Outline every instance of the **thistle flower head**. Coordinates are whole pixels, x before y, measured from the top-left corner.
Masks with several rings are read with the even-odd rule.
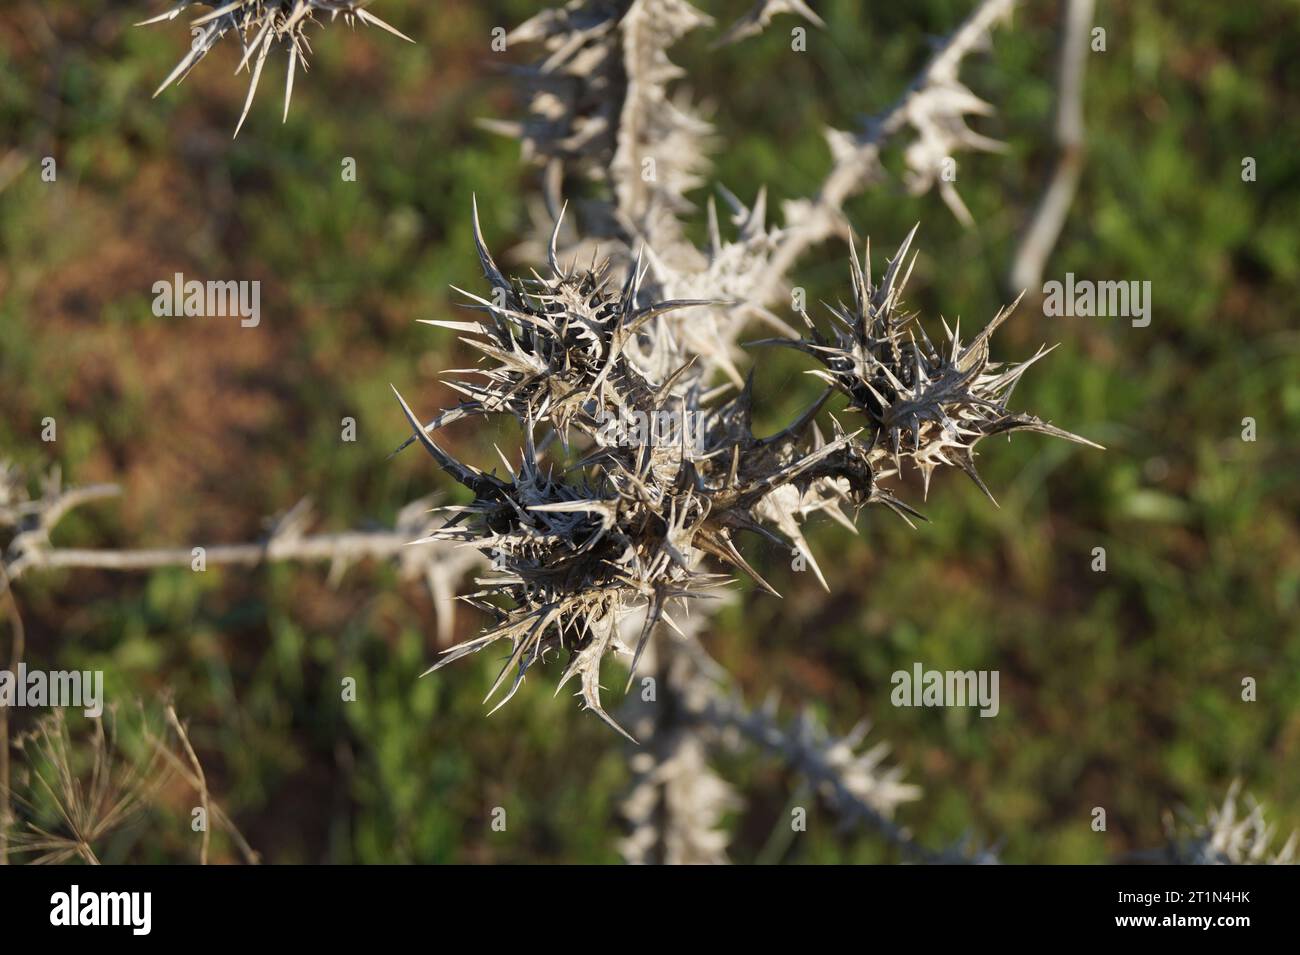
[[[869,243],[863,264],[852,254],[852,305],[830,308],[834,324],[828,337],[803,313],[810,337],[802,340],[774,339],[758,343],[794,347],[814,357],[825,367],[814,373],[849,399],[850,406],[867,417],[869,461],[891,457],[899,470],[907,459],[921,472],[927,496],[932,472],[945,465],[961,468],[992,501],[993,497],[974,467],[975,446],[986,437],[1025,429],[1096,447],[1100,446],[1028,414],[1009,411],[1007,404],[1022,374],[1052,349],[1045,348],[1021,363],[997,363],[990,356],[990,337],[1013,313],[1018,302],[1002,310],[968,343],[962,344],[959,321],[952,329],[944,322],[945,339],[940,347],[933,343],[914,314],[905,311],[901,298],[915,260],[906,261],[916,228],[912,229],[889,264],[878,286],[872,283]]]
[[[645,327],[655,318],[669,311],[710,303],[700,300],[681,300],[638,305],[645,271],[638,262],[621,282],[613,280],[609,261],[594,261],[588,269],[560,265],[556,245],[561,223],[557,221],[549,249],[550,277],[507,278],[497,266],[483,240],[475,206],[474,215],[475,240],[483,272],[491,288],[488,298],[462,291],[471,302],[468,308],[486,313],[485,321],[429,321],[425,323],[465,333],[460,340],[487,358],[487,367],[462,370],[476,377],[453,382],[451,386],[469,399],[441,423],[471,415],[508,412],[521,422],[554,423],[565,441],[573,424],[592,437],[609,409],[620,412],[634,407],[649,408],[655,401],[653,379],[670,379],[669,364],[685,360],[666,338]]]
[[[170,11],[136,25],[146,25],[174,20],[191,6],[212,7],[211,11],[192,20],[194,37],[189,51],[155,92],[155,97],[173,83],[181,81],[229,33],[239,37],[244,52],[236,71],[249,69],[250,82],[245,104],[235,131],[236,137],[245,120],[256,93],[264,66],[273,49],[286,51],[289,57],[284,100],[284,115],[287,119],[297,65],[301,62],[305,71],[311,49],[306,30],[327,15],[331,23],[341,15],[348,25],[358,22],[379,27],[408,42],[414,42],[366,9],[372,0],[237,0],[206,2],[195,0],[178,0]]]

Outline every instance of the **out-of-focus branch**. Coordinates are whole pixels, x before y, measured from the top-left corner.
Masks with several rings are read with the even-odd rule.
[[[623,812],[633,829],[619,846],[628,862],[726,862],[727,833],[719,827],[723,814],[740,803],[734,790],[712,771],[707,758],[712,749],[745,743],[775,756],[804,778],[846,823],[873,829],[910,861],[924,863],[997,863],[996,854],[971,842],[937,851],[919,844],[910,831],[892,820],[898,806],[921,796],[921,787],[903,782],[903,769],[885,763],[890,746],[883,741],[865,750],[859,749],[869,727],[864,721],[843,737],[834,737],[807,711],[787,725],[779,719],[775,698],[759,709],[751,709],[728,685],[726,672],[712,660],[699,640],[719,605],[710,602],[683,619],[677,636],[660,635],[648,652],[655,675],[655,698],[649,701],[637,692],[629,696],[622,715],[643,744],[632,753],[633,785],[624,801]]]
[[[825,27],[824,21],[802,0],[757,0],[753,7],[742,17],[736,21],[714,45],[721,46],[731,44],[763,32],[775,17],[782,14],[795,14],[817,27]]]
[[[987,111],[987,107],[959,83],[959,73],[963,58],[987,43],[993,27],[1011,15],[1017,0],[985,0],[947,39],[897,102],[856,135],[833,131],[829,135],[835,163],[814,198],[787,204],[787,227],[771,259],[767,280],[752,299],[759,304],[768,305],[780,294],[785,277],[808,248],[844,230],[842,210],[845,202],[880,174],[880,151],[888,140],[909,125],[947,134],[954,142],[976,148],[992,149],[998,145],[965,129],[961,114]],[[952,205],[951,195],[944,198]]]
[[[1037,287],[1041,281],[1046,262],[1056,244],[1075,196],[1084,163],[1086,134],[1083,107],[1089,32],[1096,0],[1063,0],[1065,27],[1062,36],[1055,135],[1058,148],[1058,157],[1053,173],[1014,255],[1008,278],[1011,294]]]
[[[839,749],[836,759],[831,756],[831,746],[820,745],[824,740],[813,740],[811,721],[805,716],[798,721],[794,731],[787,731],[770,708],[751,710],[737,698],[717,693],[697,703],[692,715],[698,721],[720,732],[738,732],[744,740],[777,756],[793,769],[805,776],[842,816],[855,823],[866,824],[909,857],[925,861],[925,852],[915,841],[911,833],[890,819],[893,804],[919,796],[918,787],[900,785],[893,779],[895,788],[884,787],[880,791],[881,799],[873,798],[863,787],[850,785],[842,770],[844,748]]]
[[[618,846],[629,864],[723,864],[728,862],[727,847],[730,837],[722,822],[727,813],[743,805],[736,792],[709,764],[709,740],[690,716],[687,701],[704,679],[696,655],[704,653],[692,635],[684,641],[675,638],[661,639],[649,653],[655,676],[654,700],[645,701],[640,684],[635,684],[626,709],[633,711],[627,721],[643,743],[629,754],[633,783],[622,804],[622,813],[632,829]]]
[[[199,797],[202,811],[204,816],[200,849],[200,865],[207,865],[210,842],[210,830],[209,821],[211,802],[205,774],[201,763],[190,742],[188,734],[176,713],[174,706],[168,704],[165,709],[167,719],[177,735],[187,757],[192,771],[193,785]]]
[[[1300,859],[1300,833],[1292,832],[1279,849],[1273,849],[1276,826],[1266,820],[1263,806],[1251,796],[1241,799],[1242,781],[1234,779],[1221,805],[1212,807],[1205,817],[1197,818],[1184,809],[1180,818],[1172,812],[1167,812],[1164,821],[1167,838],[1166,845],[1158,849],[1133,853],[1118,861],[1184,865],[1247,865],[1254,864],[1295,865]]]
[[[427,515],[433,498],[422,498],[403,506],[392,528],[307,535],[302,531],[309,520],[309,504],[304,499],[276,522],[268,536],[260,541],[203,546],[201,555],[205,564],[252,566],[275,561],[330,562],[332,579],[337,579],[350,564],[365,559],[396,560],[405,576],[423,576],[436,606],[439,642],[449,642],[454,624],[454,582],[484,561],[477,551],[435,542],[411,543],[427,536],[438,521]],[[115,496],[121,492],[117,485],[103,484],[62,489],[57,473],[48,478],[40,498],[26,499],[24,486],[13,470],[0,464],[0,528],[14,531],[0,559],[3,589],[32,570],[81,569],[140,571],[172,566],[191,566],[196,557],[194,546],[136,549],[83,549],[55,547],[49,538],[54,528],[70,511],[85,504]]]
[[[864,752],[857,751],[869,727],[864,721],[843,737],[833,737],[810,713],[804,712],[788,727],[778,719],[774,702],[759,709],[749,709],[740,699],[720,691],[693,700],[692,718],[722,733],[735,733],[748,742],[775,755],[806,779],[847,824],[864,826],[876,832],[909,861],[930,864],[970,863],[987,864],[998,862],[994,852],[971,844],[970,840],[945,850],[934,850],[920,844],[908,829],[895,822],[891,816],[900,804],[920,797],[920,787],[902,782],[902,769],[884,765],[889,744],[879,743]]]
[[[188,758],[184,762],[162,736],[150,736],[158,756],[193,789],[199,794],[202,807],[210,817],[209,823],[214,822],[221,826],[241,853],[247,865],[261,864],[261,857],[251,846],[233,821],[212,798],[207,786],[206,775],[189,739],[188,734],[173,705],[167,704],[166,717],[177,736]],[[205,827],[200,852],[200,864],[206,865],[210,840],[210,829]]]

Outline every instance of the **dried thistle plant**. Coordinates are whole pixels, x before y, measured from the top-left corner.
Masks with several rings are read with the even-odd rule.
[[[730,577],[701,570],[704,557],[750,577],[765,591],[776,593],[743,559],[733,540],[742,531],[807,552],[794,515],[819,510],[837,514],[881,502],[905,517],[917,513],[882,486],[909,458],[926,478],[940,465],[960,466],[988,493],[973,466],[974,446],[987,435],[1029,430],[1090,444],[1031,415],[1011,413],[1006,404],[1022,373],[1040,357],[1003,368],[989,358],[989,338],[1012,310],[1004,310],[967,346],[951,330],[942,355],[901,303],[910,234],[876,287],[853,255],[853,306],[835,309],[836,338],[824,337],[804,314],[811,340],[773,340],[805,351],[824,363],[825,393],[782,431],[760,439],[751,430],[752,388],[707,390],[692,369],[698,356],[677,342],[668,314],[716,303],[697,300],[657,301],[645,292],[640,262],[616,277],[608,262],[561,266],[552,236],[549,276],[508,280],[487,250],[475,216],[475,240],[491,296],[469,295],[480,321],[431,323],[463,332],[462,341],[485,356],[481,366],[450,385],[469,399],[424,426],[398,394],[415,437],[443,469],[475,496],[427,540],[454,540],[483,551],[499,575],[479,579],[482,589],[466,599],[498,619],[486,632],[449,650],[434,669],[505,639],[513,650],[488,693],[489,700],[513,677],[498,708],[514,695],[532,666],[554,650],[569,653],[559,686],[578,676],[585,706],[621,732],[600,701],[600,664],[611,652],[629,656],[632,675],[659,621],[676,626],[668,610],[730,582]],[[517,466],[502,456],[505,478],[452,458],[431,435],[453,419],[506,413],[522,430],[523,451]],[[829,441],[815,421],[834,391],[865,417],[863,428],[847,433],[833,416]],[[633,422],[668,422],[674,440],[626,427]],[[636,641],[623,640],[622,621],[645,615]],[[553,439],[582,456],[573,464],[547,451]],[[538,428],[551,429],[541,445],[535,439]],[[503,598],[506,609],[485,600]]]
[[[331,23],[340,16],[350,26],[357,22],[378,27],[408,42],[412,40],[365,8],[372,0],[232,0],[224,3],[181,0],[166,12],[136,25],[148,25],[174,20],[192,6],[213,7],[211,11],[191,21],[193,39],[190,49],[154,93],[155,98],[172,84],[181,82],[228,33],[239,38],[244,53],[235,72],[250,70],[250,80],[246,100],[234,134],[238,135],[252,105],[265,63],[273,50],[282,50],[289,54],[284,99],[284,119],[288,114],[298,64],[306,71],[311,48],[307,32],[310,27],[320,25],[327,14]]]
[[[635,729],[651,743],[633,758],[634,785],[624,808],[634,830],[621,848],[631,861],[726,861],[725,815],[737,806],[736,793],[707,765],[710,748],[743,741],[779,755],[846,821],[869,823],[913,861],[995,861],[984,848],[928,851],[891,820],[895,808],[920,793],[886,762],[884,743],[861,749],[865,726],[840,738],[808,714],[784,727],[773,708],[751,710],[714,680],[697,637],[702,614],[676,621],[669,612],[716,593],[739,571],[770,591],[734,544],[741,530],[798,550],[827,585],[802,536],[801,521],[821,511],[846,524],[867,503],[883,503],[906,518],[917,513],[883,486],[909,462],[921,475],[926,496],[935,469],[958,467],[993,499],[975,467],[976,446],[987,436],[1027,430],[1097,446],[1008,404],[1021,377],[1047,350],[1017,364],[992,361],[989,340],[1016,306],[1002,310],[966,345],[954,326],[936,346],[900,299],[911,270],[909,234],[878,284],[852,251],[851,304],[832,308],[829,334],[800,311],[808,336],[800,339],[770,310],[802,255],[827,238],[851,235],[843,210],[847,199],[887,174],[880,155],[889,139],[905,139],[903,183],[914,196],[936,187],[954,215],[968,226],[974,219],[944,171],[958,153],[1003,149],[969,124],[995,111],[959,78],[963,61],[1009,19],[1017,0],[981,0],[898,99],[851,132],[827,129],[831,166],[815,194],[783,203],[783,226],[769,228],[762,189],[749,208],[723,189],[738,235],[725,240],[710,201],[708,248],[696,248],[683,227],[716,142],[669,55],[679,39],[714,22],[685,0],[571,0],[532,17],[507,39],[542,45],[543,57],[524,76],[530,109],[522,122],[489,124],[522,140],[524,159],[543,166],[547,228],[574,178],[595,182],[605,195],[582,203],[583,225],[560,245],[560,225],[538,235],[551,269],[546,277],[505,278],[474,229],[491,297],[468,296],[486,317],[478,322],[431,322],[460,331],[486,361],[452,384],[466,399],[423,426],[398,395],[416,440],[474,497],[444,524],[409,532],[483,551],[495,570],[467,600],[497,618],[487,632],[448,651],[438,667],[505,639],[512,651],[487,698],[508,685],[502,705],[550,650],[569,654],[559,685],[579,676],[584,704],[617,729],[600,702],[600,668],[608,654],[629,656],[632,677],[663,620],[682,637],[658,648],[665,704],[635,711]],[[251,83],[235,135],[245,122],[271,49],[287,51],[286,117],[299,60],[306,69],[307,28],[328,14],[398,32],[366,11],[366,0],[234,0],[195,20],[196,43],[157,92],[184,78],[228,32],[239,36]],[[141,799],[133,776],[109,786],[107,743],[99,743],[88,798],[69,786],[64,729],[43,724],[43,761],[56,769],[47,784],[71,835],[32,828],[28,850],[93,862],[90,841],[133,818]],[[759,439],[751,429],[752,390],[741,371],[737,336],[756,319],[784,337],[753,343],[796,348],[819,362],[824,395],[780,433]],[[1170,825],[1170,862],[1294,862],[1295,835],[1276,853],[1259,805],[1240,815],[1235,784],[1222,807],[1186,831]],[[133,557],[61,553],[47,543],[62,500],[19,501],[0,467],[0,525],[19,529],[0,572],[43,566],[142,566],[175,559],[169,552]],[[504,414],[516,420],[523,452],[502,478],[451,457],[432,437],[439,428],[461,419]],[[755,36],[781,13],[824,25],[804,0],[758,0],[715,45]],[[624,442],[616,425],[637,418],[699,421],[695,443]],[[185,755],[160,750],[209,804],[202,767],[172,713]],[[594,239],[606,250],[585,269],[561,265],[558,250],[591,252]],[[832,400],[845,402],[861,426],[848,432],[827,411]],[[1077,3],[1071,18],[1080,37],[1092,4]],[[309,548],[291,534],[304,555],[337,550],[335,540]],[[186,0],[148,23],[173,20],[194,3]],[[733,387],[711,388],[716,372]],[[712,559],[728,574],[701,569]],[[1066,215],[1057,200],[1054,231]],[[364,546],[388,551],[388,538]]]
[[[449,650],[437,667],[504,640],[512,651],[487,696],[511,699],[531,667],[555,650],[569,655],[559,685],[578,677],[584,704],[618,729],[600,702],[600,667],[610,653],[630,657],[631,679],[647,650],[663,676],[665,703],[635,723],[650,744],[638,756],[628,812],[635,831],[624,847],[630,859],[725,861],[722,817],[735,805],[732,791],[707,765],[707,749],[734,735],[783,755],[845,819],[871,823],[911,859],[948,860],[953,853],[924,850],[890,819],[896,805],[918,794],[884,759],[883,745],[859,753],[860,736],[836,737],[807,717],[786,730],[767,712],[750,711],[704,676],[709,667],[696,635],[702,614],[675,620],[672,614],[718,592],[737,571],[771,592],[734,543],[743,530],[799,552],[827,585],[803,538],[801,522],[820,511],[847,525],[865,504],[882,503],[905,518],[918,513],[884,486],[909,460],[925,480],[940,466],[960,467],[988,494],[974,466],[976,444],[989,435],[1027,430],[1092,444],[1008,405],[1015,385],[1041,355],[1007,366],[990,360],[989,338],[1014,308],[1003,310],[967,345],[954,328],[937,349],[901,303],[910,235],[877,286],[853,253],[851,305],[832,309],[833,329],[825,335],[801,312],[808,336],[802,340],[772,311],[800,258],[823,239],[851,234],[843,211],[847,199],[886,174],[880,153],[888,139],[906,137],[904,183],[914,195],[936,186],[955,215],[969,224],[970,214],[941,169],[958,151],[1001,148],[967,124],[993,110],[958,78],[963,61],[1010,15],[1016,0],[982,0],[899,98],[853,133],[827,129],[831,166],[815,194],[783,203],[783,227],[770,227],[762,189],[748,208],[723,188],[737,236],[724,239],[714,204],[708,203],[708,246],[696,247],[684,226],[716,140],[669,56],[679,39],[714,22],[686,0],[570,0],[532,17],[506,39],[542,46],[542,58],[523,75],[529,108],[522,122],[489,124],[522,140],[524,159],[544,167],[545,214],[534,247],[550,274],[508,279],[488,253],[475,217],[475,237],[490,293],[469,296],[480,321],[430,323],[455,329],[484,359],[450,383],[465,399],[423,426],[398,394],[414,437],[474,498],[422,538],[482,551],[494,569],[466,599],[497,619],[482,635]],[[289,52],[286,115],[296,66],[308,53],[305,28],[326,12],[390,29],[353,0],[236,0],[196,20],[199,41],[161,88],[185,76],[228,31],[240,36],[251,78],[242,127],[272,46]],[[820,363],[825,392],[774,436],[755,436],[739,336],[756,319]],[[443,425],[489,415],[507,415],[520,427],[522,452],[500,477],[452,457],[433,438]],[[804,0],[759,0],[715,44],[729,44],[759,33],[781,13],[823,24]],[[560,240],[561,198],[577,179],[596,184],[599,196],[582,201],[579,227]],[[624,440],[627,421],[677,420],[682,441]],[[829,412],[830,402],[845,402],[859,426],[848,431]],[[660,620],[679,631],[681,640],[652,644]],[[184,2],[153,22],[174,18],[192,3]]]

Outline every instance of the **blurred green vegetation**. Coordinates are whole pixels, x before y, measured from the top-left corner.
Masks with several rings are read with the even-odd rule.
[[[1061,343],[1018,387],[1015,404],[1106,445],[1104,454],[1028,435],[982,447],[981,470],[1002,506],[994,508],[960,475],[937,478],[916,531],[879,509],[863,516],[858,537],[819,523],[811,535],[832,594],[757,540],[745,548],[786,599],[755,595],[723,614],[707,645],[756,702],[773,690],[844,730],[865,716],[925,794],[901,818],[930,844],[972,832],[1001,842],[1009,862],[1095,862],[1161,842],[1161,812],[1186,804],[1201,813],[1239,776],[1284,830],[1300,826],[1300,337],[1293,322],[1300,275],[1300,34],[1295,3],[1100,2],[1108,48],[1087,61],[1087,171],[1048,276],[1151,281],[1154,319],[1144,330],[1117,319],[1050,319],[1027,307],[998,334],[1009,358]],[[381,1],[375,11],[420,42],[410,46],[376,30],[325,30],[282,126],[276,60],[239,140],[230,139],[246,88],[231,47],[220,50],[179,88],[148,98],[185,49],[186,24],[132,28],[163,4],[17,0],[0,12],[0,155],[29,160],[0,194],[0,454],[37,472],[56,464],[72,482],[121,481],[123,499],[79,512],[58,530],[63,545],[126,546],[247,539],[305,494],[331,530],[391,519],[405,501],[450,484],[422,456],[384,457],[405,435],[389,382],[426,410],[449,401],[437,371],[466,364],[451,336],[414,321],[453,312],[452,284],[476,287],[468,208],[475,193],[494,249],[522,239],[537,181],[512,142],[479,130],[477,119],[516,116],[521,106],[487,48],[492,26],[519,24],[536,3]],[[626,769],[621,741],[540,678],[488,720],[480,701],[499,663],[490,655],[417,680],[436,652],[428,595],[389,567],[365,565],[328,587],[324,568],[39,574],[19,584],[31,666],[103,667],[114,698],[172,689],[216,792],[256,848],[272,862],[613,862]],[[770,208],[814,190],[829,162],[822,131],[885,108],[972,4],[950,0],[890,4],[827,0],[805,55],[789,52],[788,21],[740,46],[713,52],[707,35],[688,37],[676,56],[713,112],[721,144],[713,177],[747,200],[766,183]],[[883,259],[918,220],[921,253],[907,298],[923,314],[981,326],[1008,297],[1000,278],[1050,168],[1057,5],[1029,3],[963,75],[999,112],[980,129],[1009,143],[1007,154],[963,157],[958,186],[980,226],[964,231],[935,195],[912,198],[892,179],[852,202],[850,220]],[[261,279],[263,325],[151,317],[151,283],[175,273]],[[1000,670],[1000,716],[889,706],[890,674],[921,660],[927,667]],[[752,862],[785,819],[794,781],[773,762],[730,760],[726,770],[750,799],[734,822],[734,858]],[[843,834],[820,805],[784,862],[885,861],[892,857],[870,834]],[[756,386],[762,424],[774,427],[814,393],[803,362],[785,353],[763,355]],[[846,252],[828,243],[796,275],[813,302],[847,295]],[[448,432],[451,446],[476,461],[511,433],[482,427]],[[187,858],[171,841],[143,840],[142,857]],[[711,4],[720,22],[742,13],[749,0]],[[360,422],[356,444],[338,440],[343,415]],[[359,702],[340,702],[342,677],[357,678]],[[1089,830],[1094,805],[1108,809],[1108,833]],[[39,159],[57,158],[58,182],[41,182]],[[58,419],[58,442],[39,441],[43,417]],[[489,830],[494,806],[508,809],[507,832]],[[1258,680],[1258,703],[1241,702],[1241,680]],[[340,181],[342,157],[356,158],[357,182]],[[1107,572],[1089,570],[1096,546],[1107,548]],[[466,637],[482,622],[466,610],[456,627]],[[1244,156],[1257,160],[1258,181],[1241,181]],[[1245,416],[1257,420],[1258,441],[1240,439]]]

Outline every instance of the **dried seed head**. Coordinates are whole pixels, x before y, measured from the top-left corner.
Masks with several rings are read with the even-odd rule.
[[[24,766],[10,795],[18,808],[18,819],[10,835],[11,851],[30,854],[30,861],[37,864],[57,864],[77,859],[96,864],[95,846],[105,837],[135,820],[170,776],[156,750],[140,756],[128,755],[118,743],[116,714],[93,719],[88,746],[82,749],[72,741],[63,711],[57,710],[40,720],[33,731],[19,738],[14,746],[24,754]]]

